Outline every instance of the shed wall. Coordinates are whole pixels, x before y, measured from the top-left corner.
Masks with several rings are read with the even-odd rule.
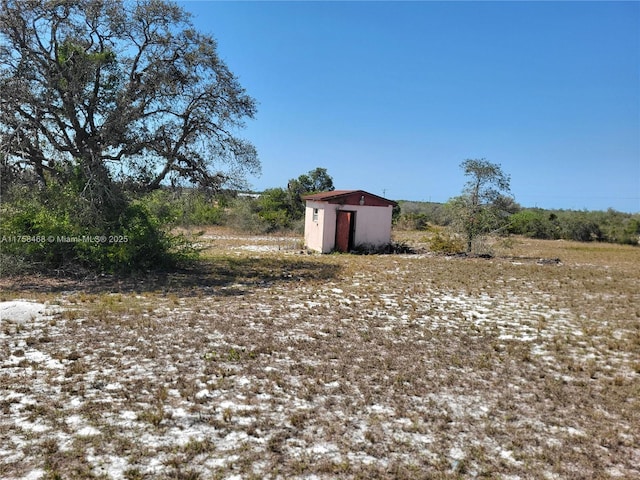
[[[345,209],[356,210],[355,227],[355,234],[354,243],[356,246],[365,244],[376,246],[384,245],[390,243],[391,239],[391,231],[393,207],[389,206],[385,207],[381,206],[351,206]]]
[[[324,253],[330,253],[335,248],[336,222],[336,210],[356,211],[355,220],[354,245],[368,244],[376,246],[390,243],[391,239],[392,206],[342,205],[331,204],[324,202],[308,200],[306,204],[305,215],[305,244],[307,248]],[[318,221],[313,220],[313,209],[318,208]]]
[[[305,244],[307,248],[324,253],[328,253],[333,249],[335,241],[335,208],[325,202],[307,201],[305,211]],[[318,217],[317,221],[313,221],[313,209],[318,208]]]

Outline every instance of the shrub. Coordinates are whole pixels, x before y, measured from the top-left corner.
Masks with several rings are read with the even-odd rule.
[[[429,244],[430,250],[437,253],[442,253],[450,255],[464,253],[465,251],[465,243],[458,237],[449,233],[438,232],[430,239]]]
[[[238,198],[233,201],[226,215],[226,225],[234,229],[252,233],[266,233],[270,227],[267,221],[259,216],[256,201],[250,198]]]
[[[560,230],[557,221],[557,217],[553,214],[549,214],[541,210],[523,210],[512,215],[509,220],[508,232],[512,234],[517,234],[540,239],[556,239],[560,237]]]
[[[391,242],[383,245],[361,244],[354,246],[350,253],[365,255],[384,254],[413,254],[417,252],[405,242]]]
[[[604,239],[601,231],[599,225],[590,219],[585,215],[576,216],[574,215],[565,220],[562,225],[562,238],[569,240],[573,240],[586,242],[596,240],[600,241]]]
[[[199,189],[180,189],[176,190],[160,189],[143,196],[139,199],[148,209],[152,216],[156,218],[164,225],[196,226],[209,225],[221,225],[224,221],[224,206],[226,202],[223,196],[215,196]]]
[[[273,188],[267,190],[257,199],[256,203],[259,215],[268,226],[268,231],[274,231],[288,229],[293,221],[300,217],[300,211],[304,214],[304,207],[300,210],[295,206],[288,192],[280,188]]]
[[[35,267],[58,267],[71,261],[74,256],[74,247],[72,243],[64,241],[69,237],[75,237],[78,232],[74,231],[72,222],[68,214],[55,208],[48,208],[47,202],[41,202],[34,198],[28,198],[26,195],[9,204],[1,204],[0,234],[2,238],[3,267],[13,258],[20,259],[24,265],[29,264]]]
[[[638,245],[638,239],[640,220],[637,216],[612,210],[605,211],[584,211],[527,209],[511,215],[508,229],[509,233],[524,235],[530,237],[544,239],[560,239],[581,241],[585,242],[594,241],[603,241]]]
[[[630,244],[631,245],[636,245],[640,244],[640,218],[633,218],[628,220],[620,237],[620,243]]]
[[[395,228],[399,230],[425,230],[429,228],[428,217],[425,213],[401,213],[397,218],[395,222]]]
[[[113,234],[108,236],[109,243],[97,245],[104,250],[89,256],[90,260],[104,260],[102,270],[123,272],[141,270],[151,270],[170,267],[174,264],[176,259],[170,254],[174,246],[175,240],[164,232],[158,220],[150,214],[146,208],[140,203],[132,203],[122,214]]]
[[[161,222],[153,216],[142,202],[137,201],[127,204],[121,212],[113,212],[98,221],[90,218],[88,208],[74,196],[71,188],[52,185],[41,191],[24,192],[20,197],[14,196],[15,200],[1,205],[0,234],[2,241],[2,254],[0,258],[0,274],[14,274],[30,271],[47,271],[53,269],[75,272],[88,270],[107,273],[122,272],[131,272],[169,267],[182,260],[195,257],[195,251],[183,238],[170,236],[163,230]]]

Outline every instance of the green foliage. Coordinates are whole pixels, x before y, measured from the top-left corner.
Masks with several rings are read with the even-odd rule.
[[[510,177],[503,172],[500,165],[489,162],[484,159],[467,159],[460,165],[468,179],[461,196],[451,199],[448,203],[448,207],[453,219],[453,225],[465,236],[467,244],[467,252],[471,252],[475,238],[500,229],[507,225],[508,216],[519,208],[508,194],[510,190]]]
[[[441,253],[449,255],[464,253],[465,249],[464,242],[459,237],[448,233],[438,232],[429,240],[429,246],[430,250],[437,253]]]
[[[251,233],[265,233],[270,230],[270,226],[266,220],[259,215],[259,207],[256,200],[252,198],[240,197],[232,201],[226,215],[226,225],[234,229]]]
[[[319,190],[333,190],[333,181],[324,168],[317,168],[295,179],[291,179],[286,190],[278,187],[265,190],[257,199],[247,198],[239,198],[232,203],[227,210],[226,220],[228,225],[234,228],[255,233],[263,233],[286,230],[303,231],[305,207],[301,195]]]
[[[0,233],[2,244],[3,263],[10,263],[9,257],[14,256],[20,259],[26,259],[38,265],[49,266],[60,266],[71,260],[74,255],[74,249],[72,244],[57,239],[67,237],[72,230],[72,223],[67,213],[51,207],[46,200],[42,202],[28,198],[29,192],[23,189],[22,196],[13,203],[0,205],[2,214],[0,220]]]
[[[223,184],[241,185],[245,174],[260,171],[255,148],[233,132],[257,111],[254,99],[246,95],[234,76],[217,55],[214,38],[194,31],[187,12],[173,3],[161,0],[128,5],[124,2],[57,2],[54,9],[48,0],[5,0],[0,11],[0,63],[4,67],[0,82],[4,102],[0,114],[0,173],[1,205],[0,232],[5,238],[1,249],[3,273],[10,264],[37,270],[59,269],[77,271],[123,272],[161,268],[195,253],[184,240],[168,235],[163,228],[183,223],[204,224],[220,223],[223,211],[211,197],[195,189],[171,199],[173,192],[162,191],[155,195],[135,197],[141,193],[160,189],[162,184],[188,182],[215,191]],[[4,189],[11,184],[14,193],[5,194]],[[47,44],[48,48],[31,48],[27,46]],[[29,25],[21,30],[11,25]]]
[[[170,258],[167,254],[172,248],[171,238],[162,230],[159,221],[150,214],[143,204],[135,201],[123,212],[115,229],[115,233],[108,236],[108,241],[112,241],[111,244],[99,244],[95,250],[90,252],[89,261],[97,258],[105,261],[103,269],[107,271],[111,270],[126,271],[130,270],[151,269],[170,266]],[[90,248],[94,246],[89,244]]]
[[[509,225],[508,229],[509,233],[524,235],[532,238],[545,239],[555,239],[560,238],[561,232],[561,228],[555,216],[541,210],[523,210],[512,215],[509,220]]]
[[[474,245],[479,245],[483,242],[476,242],[481,237],[493,233],[500,232],[508,226],[508,221],[510,214],[494,204],[489,204],[481,206],[474,206],[471,202],[469,196],[460,196],[452,199],[444,205],[451,219],[451,224],[456,231],[463,235],[466,240],[466,249],[467,253],[471,253]]]
[[[291,203],[287,192],[280,188],[272,188],[264,191],[256,201],[259,216],[268,226],[269,231],[281,230],[289,228],[294,217],[294,209]]]
[[[52,269],[73,272],[88,270],[103,272],[119,272],[124,273],[170,267],[178,261],[195,257],[195,252],[182,238],[169,236],[163,229],[161,223],[140,200],[126,204],[121,212],[106,212],[102,222],[87,221],[88,209],[73,190],[73,182],[62,187],[54,183],[41,191],[18,187],[21,195],[12,194],[13,201],[1,203],[0,233],[1,247],[0,271],[5,274],[23,271],[48,271]]]
[[[582,241],[602,241],[626,244],[637,245],[640,234],[640,215],[635,215],[609,210],[605,212],[601,211],[577,211],[530,209],[524,209],[510,217],[508,231],[509,233],[523,235],[534,238],[545,239],[560,239]]]
[[[449,225],[451,218],[444,204],[432,202],[399,201],[398,205],[400,209],[400,213],[395,222],[396,228],[413,230],[415,229],[419,230],[426,229],[429,224],[443,226]]]
[[[620,237],[620,243],[636,244],[634,245],[640,244],[640,217],[632,218],[627,221],[623,227],[621,236]]]
[[[185,226],[220,225],[224,223],[224,209],[228,202],[223,194],[213,195],[199,189],[181,189],[177,190],[161,189],[149,193],[141,198],[151,214],[163,224],[174,226]]]
[[[427,214],[421,213],[400,213],[395,220],[394,224],[396,229],[401,230],[427,230],[429,227],[429,218]]]
[[[236,135],[247,118],[253,118],[256,112],[256,101],[247,95],[237,79],[218,55],[216,42],[211,36],[197,31],[191,21],[189,13],[174,2],[163,0],[133,2],[96,0],[68,1],[31,0],[2,0],[0,10],[0,90],[3,96],[0,112],[0,143],[3,147],[2,164],[32,173],[44,184],[49,176],[64,185],[67,173],[58,167],[61,162],[81,166],[86,181],[81,191],[101,203],[109,196],[111,173],[117,171],[120,178],[138,191],[151,191],[165,184],[185,182],[217,190],[223,185],[242,186],[246,174],[259,173],[260,165],[255,147]]]
[[[623,213],[611,209],[604,211],[547,210],[538,208],[524,208],[518,211],[513,211],[497,218],[493,226],[501,232],[541,239],[559,239],[583,241],[602,241],[621,244],[638,245],[640,238],[640,214]],[[447,226],[458,221],[460,212],[451,204],[458,199],[453,199],[446,204],[423,202],[400,201],[401,213],[395,223],[395,228],[402,230],[427,230],[431,226]]]
[[[324,191],[334,191],[333,178],[328,174],[326,169],[319,167],[306,173],[301,175],[296,179],[290,179],[287,186],[288,198],[288,203],[287,210],[292,221],[304,218],[305,204],[302,198],[303,195],[313,193]]]
[[[332,177],[327,173],[327,169],[319,167],[310,171],[306,174],[300,175],[297,179],[293,179],[289,181],[288,189],[299,194],[308,193],[312,193],[324,191],[334,191],[334,186]]]
[[[598,224],[586,214],[579,213],[566,218],[562,225],[562,238],[573,240],[586,242],[596,240],[601,241],[603,240],[603,236]]]
[[[606,211],[594,212],[584,212],[593,222],[597,223],[602,234],[603,240],[623,244],[638,245],[640,241],[640,214],[627,214],[610,209]]]

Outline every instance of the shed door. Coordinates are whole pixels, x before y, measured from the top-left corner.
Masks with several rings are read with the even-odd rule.
[[[353,243],[355,219],[355,212],[351,211],[344,211],[340,210],[337,211],[336,224],[336,238],[335,247],[337,251],[344,252],[350,251],[353,247]]]

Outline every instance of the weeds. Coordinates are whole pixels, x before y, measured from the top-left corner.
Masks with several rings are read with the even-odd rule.
[[[0,385],[0,471],[3,477],[27,477],[30,472],[43,471],[51,478],[224,478],[229,477],[454,478],[470,476],[636,477],[639,437],[633,426],[640,423],[640,365],[636,354],[640,345],[638,248],[592,245],[588,251],[567,242],[546,242],[517,238],[507,244],[495,242],[492,259],[434,256],[425,253],[424,232],[401,239],[421,254],[308,256],[291,252],[240,250],[252,238],[227,239],[200,270],[128,284],[93,284],[91,293],[71,289],[47,294],[47,299],[64,307],[53,322],[36,318],[24,324],[4,322],[0,331]],[[40,293],[14,287],[4,291],[5,298],[38,298]],[[561,258],[562,263],[536,264],[538,258]]]

